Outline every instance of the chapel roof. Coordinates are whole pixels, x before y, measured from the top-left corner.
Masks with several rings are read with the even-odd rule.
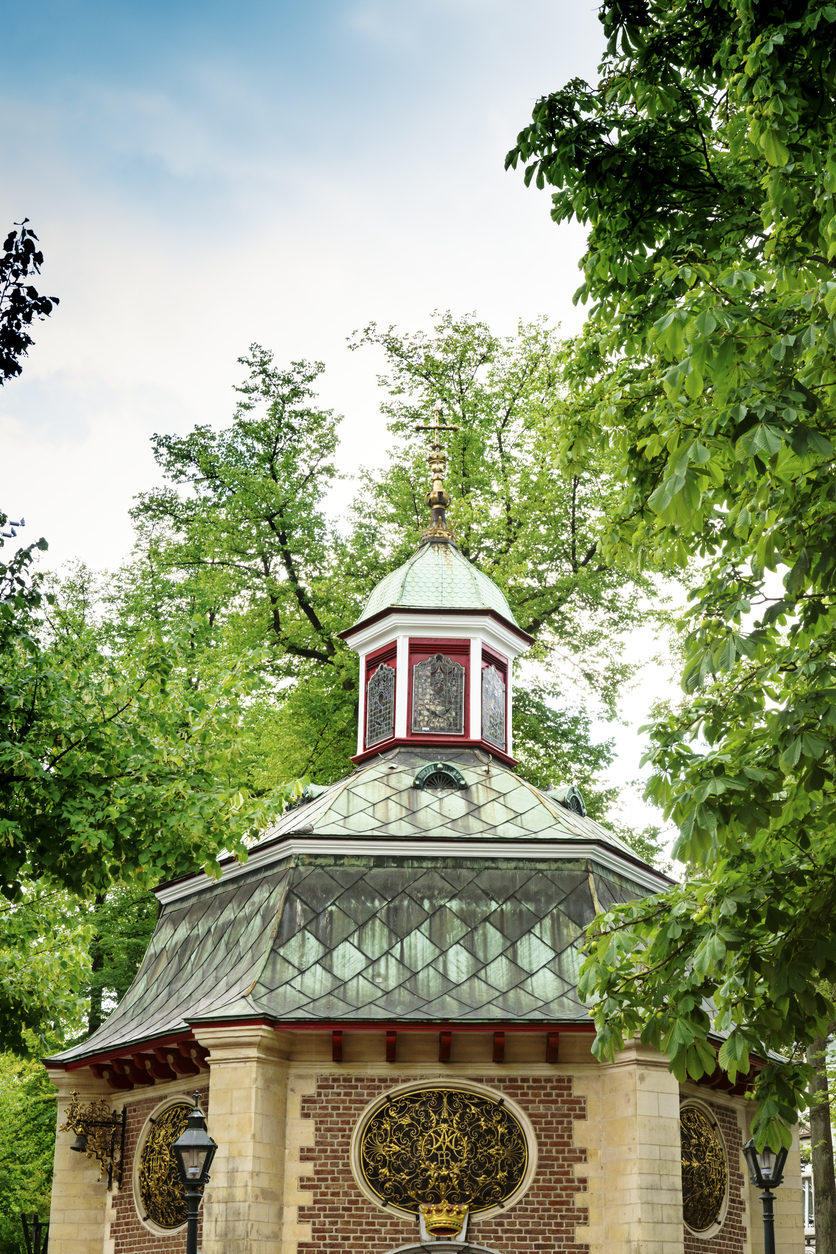
[[[607,828],[568,809],[479,750],[448,751],[445,757],[463,774],[467,787],[456,792],[414,788],[415,773],[433,759],[432,750],[400,749],[377,758],[282,817],[252,850],[247,864],[229,863],[219,883],[195,874],[160,890],[163,912],[134,984],[103,1026],[90,1039],[55,1057],[65,1064],[185,1030],[193,1023],[260,1017],[283,1023],[351,1022],[585,1022],[587,1014],[576,992],[581,936],[597,911],[665,886],[665,877],[647,867]]]
[[[371,592],[356,626],[389,609],[432,610],[481,610],[496,613],[514,626],[518,625],[505,595],[493,581],[469,561],[452,541],[426,540],[405,563],[384,577]]]

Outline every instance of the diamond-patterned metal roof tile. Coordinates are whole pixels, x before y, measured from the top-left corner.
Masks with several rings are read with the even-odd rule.
[[[374,915],[356,932],[353,938],[353,942],[367,959],[374,960],[393,947],[397,942],[397,935],[384,923],[379,915]]]
[[[403,938],[394,951],[400,961],[414,972],[427,968],[440,953],[439,949],[429,938],[418,931],[413,931]]]
[[[362,975],[358,975],[340,987],[340,997],[358,1010],[375,1002],[380,997],[380,989]]]
[[[351,941],[346,940],[333,950],[322,956],[321,965],[344,981],[348,981],[355,975],[369,965],[369,960]]]
[[[468,926],[448,905],[444,905],[427,919],[422,929],[439,948],[454,944],[468,932]]]
[[[497,992],[495,988],[478,977],[474,976],[455,987],[450,994],[463,1003],[470,1011],[482,1010],[496,998]]]
[[[280,952],[282,957],[300,970],[304,970],[325,957],[330,952],[308,931],[303,929],[299,931],[282,946]]]
[[[488,923],[482,923],[478,928],[462,937],[461,944],[470,951],[485,964],[489,963],[500,954],[508,946],[508,941],[497,928]]]
[[[445,994],[426,1005],[423,1009],[423,1013],[427,1018],[439,1020],[448,1020],[463,1017],[468,1008],[462,1001],[449,994]]]
[[[529,974],[527,970],[519,966],[505,954],[500,954],[481,971],[482,977],[492,985],[496,991],[508,990],[522,983]]]
[[[433,960],[430,965],[441,972],[455,984],[461,983],[476,972],[483,965],[475,956],[462,946],[458,945],[452,945]]]
[[[621,857],[622,843],[601,826],[561,807],[554,797],[527,786],[505,766],[476,751],[448,749],[444,755],[461,769],[468,787],[459,792],[433,792],[412,787],[416,772],[431,758],[426,750],[399,749],[370,763],[313,800],[294,807],[265,835],[275,842],[282,834],[303,833],[309,845],[280,862],[282,845],[273,843],[259,865],[210,887],[196,881],[192,897],[167,904],[135,983],[99,1033],[64,1056],[78,1058],[184,1029],[190,1021],[250,1014],[294,1021],[402,1019],[416,1021],[574,1021],[586,1015],[576,997],[580,942],[596,907],[639,896],[632,855]],[[387,845],[378,857],[361,851],[354,838],[427,837],[420,846]],[[465,835],[486,843],[452,858],[428,842],[460,839]],[[317,835],[346,840],[346,852],[317,853]],[[491,853],[490,841],[526,840],[518,858],[508,843]],[[543,859],[531,857],[533,840],[546,842]]]

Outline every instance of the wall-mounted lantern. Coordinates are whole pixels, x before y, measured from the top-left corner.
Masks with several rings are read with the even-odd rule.
[[[59,1131],[74,1131],[77,1137],[70,1147],[73,1152],[86,1153],[88,1158],[95,1158],[100,1164],[100,1176],[107,1174],[107,1188],[112,1189],[114,1176],[120,1188],[122,1183],[126,1118],[126,1107],[119,1113],[111,1111],[108,1102],[104,1099],[85,1104],[79,1101],[78,1091],[72,1093],[71,1102]]]

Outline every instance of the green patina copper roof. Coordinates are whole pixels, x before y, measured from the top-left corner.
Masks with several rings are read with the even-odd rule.
[[[464,778],[465,789],[427,790],[413,784],[432,751],[405,748],[381,756],[284,815],[252,852],[266,860],[211,885],[200,875],[183,885],[183,896],[166,904],[136,980],[109,1019],[90,1039],[57,1056],[57,1063],[126,1050],[136,1043],[182,1031],[192,1022],[264,1016],[279,1021],[536,1022],[576,1022],[586,1014],[576,995],[580,941],[597,908],[641,896],[664,883],[602,825],[571,811],[482,752],[470,749],[444,752]],[[476,838],[483,848],[454,856],[448,844]],[[304,837],[310,848],[282,853],[283,840]],[[379,854],[369,844],[386,838]]]
[[[607,827],[564,807],[553,795],[526,782],[508,766],[475,749],[418,749],[403,747],[375,758],[345,779],[317,793],[311,801],[293,808],[262,836],[267,841],[298,833],[319,837],[359,837],[379,839],[431,838],[436,840],[559,841],[595,842],[634,859],[631,849]],[[412,786],[420,769],[438,758],[449,762],[464,776],[465,789],[439,792]]]
[[[373,590],[358,620],[362,622],[382,611],[393,608],[412,609],[486,610],[495,612],[513,625],[518,626],[505,596],[495,583],[465,558],[453,543],[424,543],[407,562],[384,578]]]
[[[186,1030],[190,1022],[259,1016],[290,1022],[365,1021],[577,1022],[587,1017],[576,991],[582,937],[597,908],[636,897],[636,885],[581,858],[563,862],[507,859],[500,868],[481,859],[315,855],[295,855],[165,906],[135,982],[109,1019],[91,1038],[57,1056],[62,1062],[129,1048],[133,1043]]]

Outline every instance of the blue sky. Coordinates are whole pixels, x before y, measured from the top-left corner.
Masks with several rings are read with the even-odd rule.
[[[329,0],[312,3],[52,3],[7,7],[0,58],[3,167],[0,224],[28,215],[40,236],[46,259],[42,286],[61,298],[60,309],[40,329],[22,378],[0,391],[0,492],[7,507],[26,514],[32,531],[48,535],[55,562],[80,554],[96,566],[116,564],[131,544],[127,512],[132,496],[155,481],[148,437],[156,430],[184,431],[197,421],[224,422],[231,412],[238,357],[253,339],[271,347],[279,359],[304,356],[328,363],[323,399],[346,415],[343,464],[354,467],[370,444],[383,448],[372,353],[348,354],[344,338],[371,319],[412,329],[427,325],[432,309],[475,310],[502,331],[542,312],[573,329],[581,316],[571,305],[583,235],[578,228],[552,226],[546,196],[523,188],[521,177],[503,172],[503,157],[539,94],[577,74],[592,76],[602,45],[595,10],[570,0]],[[97,527],[66,525],[79,491],[96,511]]]
[[[223,423],[231,416],[239,357],[253,340],[273,349],[279,361],[303,357],[326,361],[322,401],[344,415],[343,469],[386,456],[373,350],[348,353],[345,337],[372,319],[411,330],[427,327],[432,310],[475,311],[504,334],[541,313],[573,332],[583,316],[571,303],[584,238],[580,227],[550,223],[548,198],[503,169],[503,160],[538,96],[576,76],[593,78],[603,42],[594,4],[576,0],[274,0],[268,3],[47,0],[5,7],[0,61],[1,226],[28,214],[46,254],[42,290],[60,296],[60,309],[41,327],[21,378],[0,389],[0,502],[27,517],[26,539],[47,535],[53,565],[80,556],[96,568],[115,567],[131,546],[128,509],[134,495],[158,481],[148,438],[156,431],[185,432],[197,422]],[[635,736],[627,756],[635,770]]]

